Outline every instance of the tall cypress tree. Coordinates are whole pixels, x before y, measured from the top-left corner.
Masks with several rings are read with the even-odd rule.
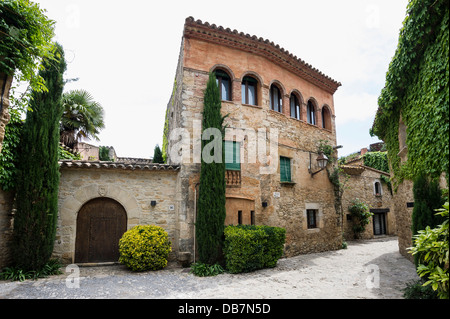
[[[221,155],[218,160],[209,163],[205,162],[204,154],[202,154],[199,191],[198,208],[196,227],[196,236],[198,244],[199,261],[203,263],[212,265],[220,261],[225,219],[226,215],[225,206],[225,192],[226,188],[225,179],[225,167],[222,137],[207,141],[202,139],[202,152],[207,144],[209,149],[219,153],[208,155]],[[219,130],[222,134],[224,130],[223,125],[224,118],[221,114],[221,100],[218,86],[216,80],[215,74],[210,74],[206,89],[204,96],[204,105],[202,127],[203,131],[209,128],[214,128]],[[215,144],[211,148],[211,143]]]
[[[419,230],[423,230],[428,226],[434,228],[443,222],[442,216],[436,215],[436,209],[441,208],[443,203],[442,194],[437,180],[430,179],[424,174],[420,174],[414,181],[413,187],[414,201],[414,206],[412,214],[412,225],[411,227],[413,236],[418,234]],[[417,267],[419,255],[415,254],[414,259]]]
[[[45,58],[42,62],[42,69],[39,73],[46,82],[47,92],[33,92],[30,104],[32,111],[28,112],[24,126],[20,146],[20,150],[18,162],[18,172],[16,194],[16,203],[17,209],[14,219],[13,242],[13,256],[16,267],[25,270],[40,270],[50,259],[53,249],[56,231],[59,176],[58,156],[59,138],[59,124],[63,110],[61,98],[64,85],[63,74],[67,68],[62,47],[56,43],[56,51],[55,58],[51,60]]]

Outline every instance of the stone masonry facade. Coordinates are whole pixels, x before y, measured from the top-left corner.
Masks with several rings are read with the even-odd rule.
[[[351,240],[355,238],[352,231],[353,221],[348,218],[349,213],[348,208],[354,199],[359,199],[368,205],[370,210],[374,215],[366,226],[365,231],[361,234],[361,238],[365,239],[369,239],[373,238],[377,235],[397,235],[396,212],[392,194],[387,184],[381,178],[382,175],[389,177],[389,174],[363,165],[341,165],[342,172],[341,181],[348,177],[342,199],[342,203],[344,214],[344,236],[346,240]],[[374,222],[378,226],[382,225],[380,229],[376,229],[380,233],[375,233]]]
[[[227,172],[226,208],[227,212],[226,224],[249,223],[283,227],[287,230],[285,256],[337,249],[341,246],[341,239],[339,219],[334,208],[334,197],[333,188],[325,170],[312,177],[308,171],[312,157],[312,170],[317,170],[315,160],[318,155],[318,147],[321,142],[336,146],[335,114],[333,96],[340,84],[267,40],[261,39],[198,21],[191,18],[186,19],[173,92],[167,107],[169,164],[181,164],[177,194],[181,195],[180,206],[180,233],[180,250],[194,254],[195,238],[195,199],[198,194],[200,163],[195,161],[195,142],[183,146],[184,150],[173,152],[172,148],[176,148],[180,138],[175,132],[181,128],[192,142],[201,132],[201,126],[204,92],[210,72],[221,71],[229,76],[231,93],[228,99],[222,98],[222,115],[228,115],[225,122],[229,128],[239,131],[265,129],[268,137],[271,130],[278,130],[277,156],[289,159],[290,163],[291,180],[287,182],[280,181],[280,165],[271,174],[262,174],[260,169],[265,165],[259,157],[254,162],[247,160],[255,141],[245,135],[225,136],[224,140],[239,143],[241,162],[239,172]],[[247,75],[256,81],[256,103],[248,104],[242,102],[242,82]],[[282,109],[277,111],[271,109],[271,88],[274,84],[281,91]],[[300,101],[299,118],[292,118],[289,106],[292,94]],[[315,123],[309,123],[307,112],[308,103],[315,108]],[[307,211],[315,213],[315,226],[307,225]],[[326,125],[322,124],[322,110],[329,112]],[[174,152],[178,157],[181,153],[185,157],[174,159]]]

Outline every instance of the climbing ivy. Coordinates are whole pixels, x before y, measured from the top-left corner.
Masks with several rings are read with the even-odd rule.
[[[169,133],[169,112],[171,108],[169,104],[166,110],[164,127],[163,132],[162,154],[163,159],[166,164],[167,162],[168,143]],[[174,106],[176,96],[175,96],[177,88],[177,82],[175,78],[173,89],[171,102],[171,106]]]
[[[439,176],[442,172],[446,172],[448,181],[449,153],[448,134],[449,128],[449,0],[410,0],[407,9],[407,14],[400,33],[398,46],[395,55],[390,64],[386,77],[386,83],[378,100],[379,107],[370,133],[377,136],[387,143],[388,155],[394,175],[394,185],[398,185],[404,178],[412,179],[422,171],[431,176]],[[398,155],[399,151],[398,131],[400,115],[407,128],[406,145],[408,149],[408,160],[402,164]]]
[[[387,152],[367,152],[367,153],[363,155],[363,157],[364,165],[384,172],[389,173],[389,166],[387,156]]]

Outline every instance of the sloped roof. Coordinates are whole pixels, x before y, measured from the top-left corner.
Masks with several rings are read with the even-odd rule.
[[[153,170],[157,171],[161,170],[166,171],[177,171],[181,168],[179,165],[159,164],[149,164],[136,162],[132,163],[97,161],[70,160],[69,160],[60,160],[59,164],[61,168],[79,168],[102,169],[100,168],[109,169],[137,170]]]

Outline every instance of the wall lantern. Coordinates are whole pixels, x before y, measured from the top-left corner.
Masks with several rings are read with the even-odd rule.
[[[312,170],[312,165],[311,154],[310,152],[310,157],[309,172],[311,175],[311,177],[318,173],[324,169],[326,168],[328,161],[328,157],[321,152],[320,151],[319,155],[316,160],[317,160],[317,163],[320,169],[318,171],[314,172]]]

